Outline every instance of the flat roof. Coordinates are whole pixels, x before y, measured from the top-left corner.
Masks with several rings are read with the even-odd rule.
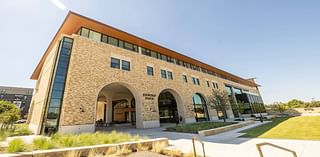
[[[136,36],[113,27],[92,19],[81,15],[71,11],[69,11],[68,15],[67,15],[59,29],[53,38],[41,59],[31,76],[31,79],[37,80],[39,76],[45,60],[49,53],[51,51],[55,44],[59,39],[62,34],[71,35],[76,34],[78,30],[82,27],[86,27],[101,33],[109,35],[113,37],[127,41],[142,47],[147,48],[165,55],[176,58],[178,59],[206,69],[221,75],[225,75],[231,80],[229,81],[235,80],[239,81],[236,83],[238,83],[254,87],[259,86],[251,80],[244,79],[240,77],[202,62],[187,56],[164,47]]]

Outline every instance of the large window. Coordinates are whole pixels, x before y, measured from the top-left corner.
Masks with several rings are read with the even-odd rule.
[[[169,92],[161,92],[158,98],[158,103],[159,113],[160,123],[175,123],[179,121],[178,114],[177,104],[175,99],[173,95]]]
[[[111,67],[114,68],[120,69],[120,59],[115,58],[111,58]]]
[[[50,134],[56,132],[58,129],[58,124],[63,97],[65,82],[67,75],[68,68],[71,51],[73,42],[73,39],[65,37],[64,37],[61,42],[59,46],[59,51],[57,61],[57,65],[55,68],[55,76],[53,77],[52,84],[50,90],[49,98],[47,104],[46,112],[46,116],[44,117],[43,122],[42,132],[46,134]],[[81,33],[85,33],[87,32],[83,32]]]
[[[154,75],[153,68],[154,67],[148,66],[147,67],[147,75],[153,76]]]
[[[122,70],[130,71],[130,62],[128,61],[122,60]]]
[[[197,93],[193,95],[192,99],[194,107],[195,117],[197,121],[205,121],[209,120],[208,114],[207,107],[206,103],[204,99],[200,94]]]

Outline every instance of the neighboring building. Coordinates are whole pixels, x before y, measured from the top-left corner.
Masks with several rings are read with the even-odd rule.
[[[237,94],[246,93],[261,98],[258,90],[258,86],[254,81],[241,78],[222,70],[153,43],[107,25],[72,12],[70,12],[54,37],[33,73],[31,79],[37,80],[35,92],[30,110],[29,127],[35,134],[56,132],[67,133],[93,132],[98,124],[104,124],[111,125],[121,123],[127,123],[132,124],[139,128],[159,127],[161,123],[190,123],[199,121],[218,120],[218,114],[226,114],[228,118],[235,118],[232,109],[225,111],[216,111],[208,102],[208,97],[214,89],[227,91],[233,100]]]
[[[26,118],[28,112],[32,97],[33,93],[33,89],[31,88],[10,87],[4,86],[0,86],[0,100],[5,100],[10,102],[14,104],[20,109],[21,113],[21,119]]]

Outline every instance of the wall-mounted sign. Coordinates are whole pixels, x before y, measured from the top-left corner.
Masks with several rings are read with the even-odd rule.
[[[154,100],[154,99],[156,96],[156,94],[143,93],[143,98],[144,96],[146,100]]]

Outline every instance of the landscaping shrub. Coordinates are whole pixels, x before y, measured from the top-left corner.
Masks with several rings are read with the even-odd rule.
[[[54,147],[54,143],[47,138],[43,137],[39,137],[41,138],[37,138],[33,140],[33,149],[40,150],[53,149]]]
[[[10,153],[21,152],[26,150],[26,145],[22,139],[18,138],[16,138],[9,142],[9,147],[8,145],[7,151]]]

